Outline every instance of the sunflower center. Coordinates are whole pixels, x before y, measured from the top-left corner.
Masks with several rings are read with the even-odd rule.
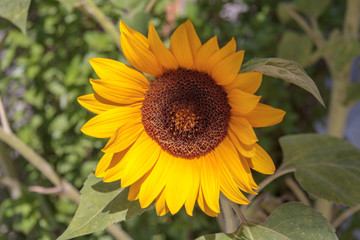
[[[142,120],[145,130],[150,137],[154,140],[166,151],[175,156],[191,159],[208,153],[221,143],[227,134],[228,124],[230,116],[230,106],[228,103],[227,95],[221,86],[217,85],[213,79],[207,74],[196,71],[179,68],[179,69],[169,71],[154,80],[151,84],[150,90],[146,94],[142,109]]]

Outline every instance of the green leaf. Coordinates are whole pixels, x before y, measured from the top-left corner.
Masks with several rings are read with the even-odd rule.
[[[335,230],[321,214],[309,207],[308,207],[301,203],[291,202],[282,205],[273,211],[265,223],[258,225],[252,224],[242,225],[236,234],[222,234],[222,233],[203,236],[195,240],[231,240],[229,239],[238,240],[312,240],[317,239],[336,240],[338,239],[335,233]]]
[[[284,35],[278,46],[277,55],[278,57],[295,61],[299,63],[301,65],[305,65],[309,58],[311,54],[312,48],[313,47],[311,39],[306,35],[299,34],[293,31],[287,31]],[[296,43],[296,47],[294,47],[295,42]]]
[[[330,2],[330,0],[295,0],[294,4],[300,9],[304,12],[316,16],[314,17],[319,17],[326,9]]]
[[[309,207],[301,203],[294,202],[290,202],[282,205],[274,211],[271,214],[263,226],[274,230],[288,237],[288,239],[299,240],[308,240],[319,239],[334,240],[338,239],[335,233],[335,230],[329,223],[320,213]]]
[[[30,4],[31,0],[1,0],[0,3],[0,17],[1,17],[9,21],[19,28],[25,35],[26,33],[26,23],[28,11]]]
[[[81,192],[81,198],[79,206],[70,224],[66,230],[57,240],[74,238],[75,237],[103,230],[108,226],[116,222],[128,220],[135,216],[141,214],[148,209],[142,209],[137,201],[127,201],[128,190],[120,187],[120,182],[118,181],[110,183],[105,183],[100,179],[95,177],[94,174],[90,174],[85,182]]]
[[[244,225],[241,227],[239,232],[234,240],[236,239],[245,240],[287,240],[291,239],[269,228],[263,226],[261,225],[249,224],[245,226]]]
[[[296,62],[279,58],[256,58],[249,61],[242,66],[241,72],[262,72],[266,75],[273,77],[279,78],[294,84],[306,90],[310,93],[324,106],[325,105],[319,91],[314,82],[306,73],[302,67]]]
[[[346,205],[352,205],[360,203],[360,150],[344,140],[324,135],[310,134],[298,134],[300,135],[285,136],[280,139],[280,144],[284,153],[284,168],[295,168],[295,176],[300,185],[309,193],[322,198],[338,203],[342,203]]]

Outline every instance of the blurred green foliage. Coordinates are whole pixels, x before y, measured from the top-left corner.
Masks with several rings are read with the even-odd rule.
[[[21,139],[49,162],[59,174],[79,189],[82,185],[89,173],[93,172],[101,155],[100,150],[105,142],[82,134],[79,128],[94,115],[82,108],[76,101],[76,97],[92,92],[88,79],[97,77],[87,61],[93,57],[104,57],[122,61],[126,61],[111,38],[75,0],[50,1],[32,0],[29,11],[26,36],[4,19],[0,19],[0,39],[5,39],[0,45],[0,91],[12,129]],[[191,19],[203,43],[214,35],[218,35],[219,45],[222,46],[234,36],[240,49],[246,49],[245,61],[258,57],[270,57],[279,56],[298,61],[304,65],[313,45],[299,33],[295,23],[282,24],[286,18],[279,7],[280,0],[208,1],[209,0],[187,1],[174,23],[169,23],[165,9],[174,1],[159,0],[146,12],[149,2],[137,0],[112,1],[99,0],[95,2],[116,25],[120,19],[146,35],[149,22],[152,22],[167,43],[170,32],[161,31],[168,28],[172,29],[187,19]],[[14,202],[5,187],[0,184],[0,239],[54,239],[65,230],[76,210],[76,205],[68,199],[54,195],[43,195],[31,193],[26,189],[30,186],[38,186],[51,187],[50,182],[40,174],[38,170],[8,148],[23,187],[22,196]],[[277,126],[257,130],[261,145],[268,150],[277,163],[282,158],[277,139],[281,136],[291,133],[313,132],[313,124],[325,115],[325,111],[310,94],[296,87],[265,76],[259,94],[263,96],[262,102],[284,109],[287,113],[283,122]],[[195,217],[189,217],[183,211],[175,216],[157,217],[152,210],[125,223],[122,227],[135,239],[192,239],[204,234],[214,233],[220,230],[215,219],[207,217],[200,211],[196,210]],[[319,20],[322,30],[329,34],[334,29],[341,27],[343,19],[345,1],[333,0],[330,7],[322,9],[324,13]],[[329,74],[321,61],[306,69],[316,82],[324,98],[328,97],[324,79]],[[243,8],[232,20],[224,15],[224,10],[232,4],[240,4]],[[113,239],[104,232],[77,239]],[[296,47],[288,44],[298,38],[306,51],[302,52]],[[271,189],[274,194],[278,194],[283,185],[274,185]],[[258,180],[264,176],[255,176]]]

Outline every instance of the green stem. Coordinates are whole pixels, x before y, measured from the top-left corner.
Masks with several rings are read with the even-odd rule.
[[[146,7],[145,8],[144,12],[147,13],[149,13],[155,4],[157,0],[150,0]]]
[[[333,208],[333,204],[327,200],[322,198],[317,198],[315,202],[315,209],[319,212],[329,221],[331,221],[332,217]]]
[[[348,0],[347,3],[344,25],[344,36],[345,40],[358,39],[359,35],[360,21],[359,22],[360,10],[360,0]]]
[[[4,182],[8,188],[10,195],[12,199],[18,199],[21,195],[21,185],[18,179],[17,173],[12,162],[8,152],[6,148],[2,142],[0,142],[0,163],[1,171],[7,180],[8,181]]]
[[[33,165],[47,178],[57,187],[61,188],[62,190],[60,194],[67,197],[77,204],[80,202],[80,194],[77,189],[68,182],[60,177],[54,170],[46,160],[36,153],[28,146],[25,144],[18,138],[15,135],[7,133],[0,127],[0,139],[20,153],[23,157]],[[129,235],[116,225],[112,225],[107,227],[107,231],[113,235],[117,239],[131,240],[132,239]]]
[[[239,224],[237,219],[235,215],[234,217],[234,212],[232,207],[230,203],[231,203],[225,196],[221,194],[220,197],[220,202],[221,210],[220,215],[218,218],[219,223],[224,233],[232,233],[237,229],[238,225]]]
[[[339,227],[343,222],[354,214],[358,211],[360,211],[360,204],[353,206],[344,211],[344,212],[333,221],[332,225],[335,229]]]
[[[92,0],[80,0],[81,4],[84,6],[86,11],[95,18],[95,19],[106,32],[109,33],[112,38],[113,38],[114,42],[119,50],[122,51],[121,45],[120,42],[120,34],[116,27],[114,25],[110,20],[101,10]]]
[[[344,74],[342,75],[333,76],[333,84],[331,93],[330,104],[328,124],[328,135],[340,138],[343,138],[344,131],[349,111],[349,106],[343,105],[346,97],[347,88],[349,81],[349,74]]]
[[[293,168],[286,169],[282,169],[282,167],[278,167],[280,168],[272,175],[271,175],[265,179],[258,185],[259,187],[257,190],[258,193],[270,183],[280,177],[286,174],[293,172],[295,172],[295,169]],[[248,198],[249,201],[251,201],[258,195],[250,195]],[[241,208],[241,210],[243,210],[249,205],[242,205]]]
[[[252,234],[250,229],[248,225],[249,223],[243,214],[241,210],[237,204],[233,202],[230,203],[230,204],[233,209],[241,222],[241,226],[236,233],[235,236],[239,236],[240,231],[244,228],[248,235],[251,240],[255,239]]]
[[[230,202],[231,207],[232,207],[235,212],[235,213],[238,217],[241,222],[241,224],[245,224],[245,226],[248,222],[243,214],[241,210],[237,204],[233,202]]]
[[[25,144],[18,138],[12,134],[7,134],[4,130],[0,128],[0,140],[1,140],[13,148],[17,151],[28,161],[33,165],[47,178],[56,186],[62,188],[62,194],[68,197],[76,203],[80,203],[80,196],[77,190],[71,184],[64,180],[57,174],[46,160],[33,151],[30,147]]]
[[[308,206],[311,206],[311,204],[308,198],[304,192],[293,178],[289,176],[290,177],[286,177],[285,182],[286,184],[295,195],[299,201],[300,200],[303,203]]]
[[[346,91],[350,81],[350,69],[345,69],[339,73],[335,70],[331,61],[326,63],[329,65],[330,71],[332,73],[333,83],[330,102],[330,110],[328,124],[328,134],[332,136],[342,138],[344,133],[349,110],[349,106],[345,106],[344,102],[346,95]],[[345,41],[350,41],[353,39],[357,39],[360,26],[359,20],[360,10],[360,0],[348,0],[345,16],[343,33]],[[316,203],[316,207],[327,219],[331,221],[332,213],[332,204],[324,199],[318,199]],[[342,221],[359,208],[359,206],[353,207],[347,210],[334,221],[333,225],[337,227]]]
[[[349,74],[348,72],[344,74],[340,74],[332,75],[333,79],[333,84],[331,92],[330,103],[329,115],[328,122],[328,135],[340,138],[343,138],[344,131],[349,111],[349,106],[343,105],[346,95],[346,91],[349,81]],[[320,198],[316,200],[315,207],[318,211],[322,213],[325,218],[331,221],[333,216],[333,204],[326,200]]]
[[[317,26],[317,22],[316,19],[312,19],[313,22],[312,22],[314,26],[312,27],[308,24],[304,18],[292,7],[288,7],[288,12],[290,15],[305,32],[312,40],[317,47],[319,48],[323,45],[324,41],[323,35],[322,35]]]
[[[7,185],[12,199],[18,199],[21,195],[21,185],[18,179],[18,176],[14,166],[14,164],[11,160],[9,153],[3,143],[0,143],[0,164],[3,174],[8,180],[6,185]],[[7,134],[11,134],[12,132],[8,121],[3,103],[1,97],[0,98],[0,115],[1,123],[2,127]]]

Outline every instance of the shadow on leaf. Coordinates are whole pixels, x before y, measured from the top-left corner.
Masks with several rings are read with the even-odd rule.
[[[110,182],[112,183],[106,183],[101,180],[100,181],[96,183],[91,186],[95,191],[103,193],[106,193],[119,190],[120,186],[121,186],[120,181]]]

